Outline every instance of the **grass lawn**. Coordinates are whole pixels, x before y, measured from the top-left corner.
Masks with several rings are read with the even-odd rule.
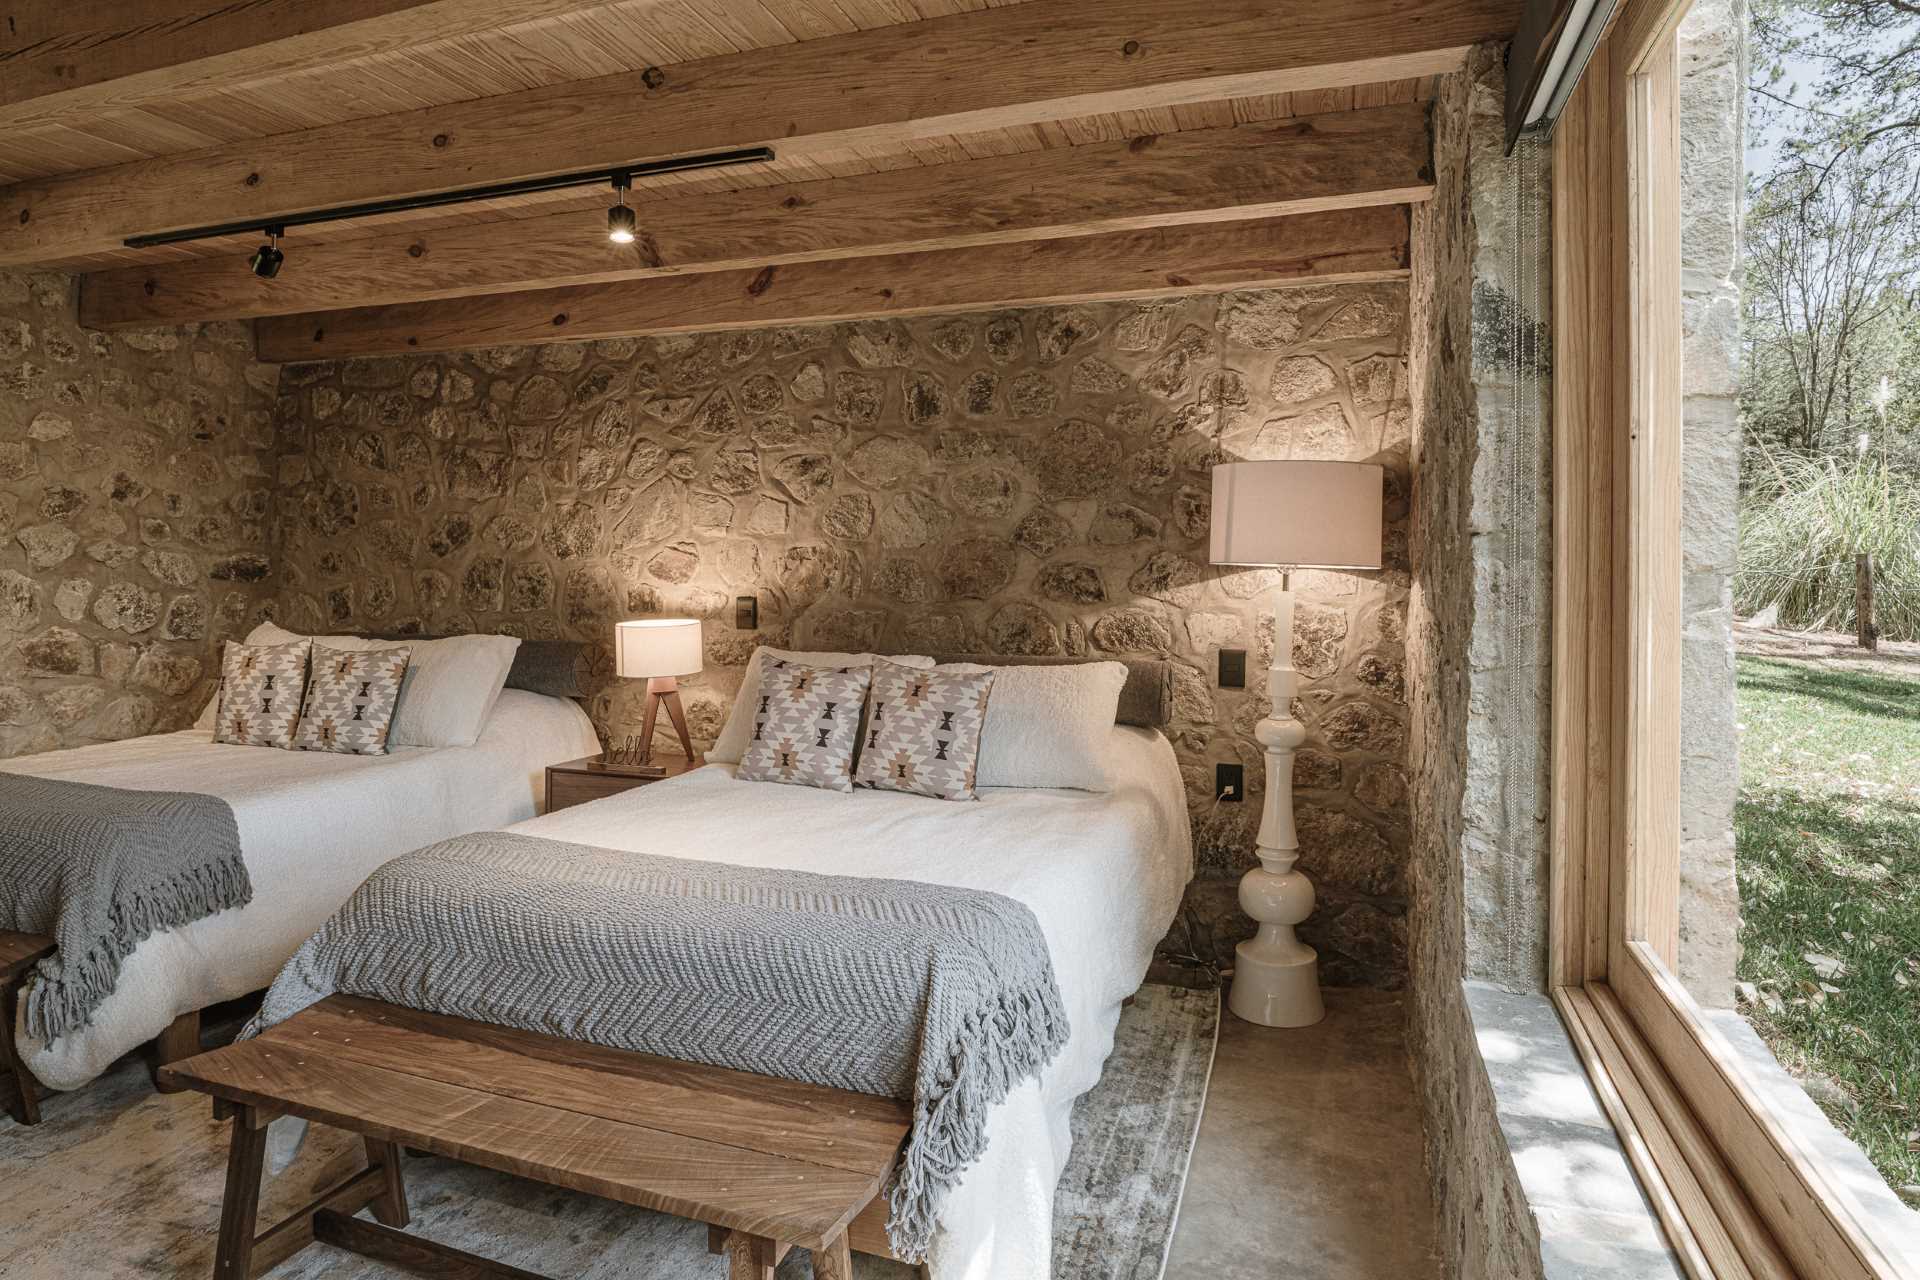
[[[1738,873],[1744,917],[1739,978],[1756,986],[1760,998],[1743,1009],[1786,1067],[1803,1078],[1831,1118],[1854,1138],[1895,1189],[1920,1185],[1920,679],[1742,655],[1737,662],[1741,785],[1735,816]],[[1805,958],[1808,953],[1839,962],[1839,967]]]

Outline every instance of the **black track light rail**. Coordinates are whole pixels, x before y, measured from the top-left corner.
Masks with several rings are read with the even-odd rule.
[[[770,147],[753,147],[659,160],[544,177],[362,203],[262,219],[224,223],[130,237],[123,241],[124,247],[135,249],[254,233],[282,233],[289,228],[571,188],[593,186],[662,174],[772,161],[776,155]]]

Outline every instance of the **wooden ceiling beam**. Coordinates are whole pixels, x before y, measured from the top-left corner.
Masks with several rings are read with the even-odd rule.
[[[0,131],[70,124],[77,113],[134,109],[193,95],[233,90],[344,62],[482,31],[533,22],[604,5],[605,0],[145,0],[11,0],[0,28]]]
[[[800,263],[749,270],[702,273],[256,320],[257,351],[263,360],[289,362],[643,335],[817,323],[1084,301],[1175,296],[1311,282],[1400,279],[1407,275],[1409,213],[1405,207],[1382,206],[1266,220],[1151,229],[1056,240]]]
[[[287,314],[675,274],[1256,218],[1425,200],[1431,193],[1430,151],[1425,107],[1409,104],[1213,130],[1201,130],[766,188],[662,198],[638,205],[642,236],[631,246],[608,243],[597,208],[303,245],[291,241],[285,265],[274,280],[258,279],[239,253],[92,273],[83,277],[80,315],[89,328],[115,328]]]
[[[1517,0],[1040,0],[1024,3],[401,113],[12,185],[0,190],[0,266],[59,262],[115,250],[125,237],[237,220],[268,220],[298,212],[742,146],[769,144],[787,158],[1110,112],[1425,76],[1456,70],[1473,44],[1511,34]]]

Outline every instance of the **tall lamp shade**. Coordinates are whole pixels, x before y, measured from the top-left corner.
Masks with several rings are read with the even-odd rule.
[[[1281,460],[1224,463],[1213,467],[1210,561],[1217,565],[1314,567],[1375,570],[1381,566],[1383,469],[1380,465],[1342,462]]]
[[[1239,888],[1240,906],[1260,925],[1255,937],[1239,944],[1228,1008],[1242,1019],[1266,1026],[1309,1026],[1325,1016],[1318,984],[1316,952],[1297,938],[1296,927],[1310,916],[1315,901],[1312,883],[1296,866],[1299,850],[1292,795],[1295,753],[1306,739],[1305,726],[1291,714],[1299,678],[1291,662],[1294,603],[1289,580],[1284,577],[1275,602],[1274,650],[1267,681],[1271,712],[1254,730],[1265,756],[1266,784],[1256,845],[1260,863],[1244,875]],[[1372,464],[1299,460],[1226,462],[1213,467],[1210,559],[1215,565],[1371,569],[1381,567],[1383,468]]]
[[[618,677],[647,679],[647,696],[641,735],[632,768],[639,771],[665,773],[664,769],[652,765],[649,755],[659,710],[664,705],[689,763],[695,757],[676,678],[700,672],[704,662],[702,628],[699,619],[651,618],[624,621],[615,625],[615,664]]]

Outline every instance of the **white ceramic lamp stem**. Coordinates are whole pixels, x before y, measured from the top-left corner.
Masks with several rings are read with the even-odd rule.
[[[1257,724],[1254,735],[1264,750],[1266,773],[1261,819],[1255,843],[1260,865],[1248,871],[1239,885],[1240,907],[1259,925],[1255,937],[1238,945],[1229,1007],[1238,1017],[1261,1025],[1295,1027],[1316,1024],[1324,1015],[1314,949],[1298,940],[1295,930],[1312,912],[1316,896],[1310,879],[1296,868],[1299,850],[1293,803],[1293,775],[1296,751],[1306,738],[1306,728],[1291,712],[1299,680],[1291,661],[1295,597],[1284,584],[1275,603],[1274,652],[1268,674],[1270,715]]]
[[[1296,866],[1300,854],[1293,802],[1294,755],[1308,734],[1291,712],[1299,681],[1292,662],[1295,599],[1285,574],[1275,604],[1274,648],[1268,675],[1269,715],[1258,723],[1254,733],[1265,754],[1266,782],[1255,850],[1260,864],[1246,872],[1239,886],[1239,905],[1259,926],[1254,937],[1238,945],[1228,1008],[1243,1020],[1274,1027],[1306,1027],[1324,1018],[1315,950],[1298,939],[1295,928],[1310,917],[1315,903],[1314,886]],[[1211,561],[1220,565],[1376,568],[1380,565],[1383,470],[1375,465],[1311,461],[1260,461],[1221,464],[1213,469]]]

